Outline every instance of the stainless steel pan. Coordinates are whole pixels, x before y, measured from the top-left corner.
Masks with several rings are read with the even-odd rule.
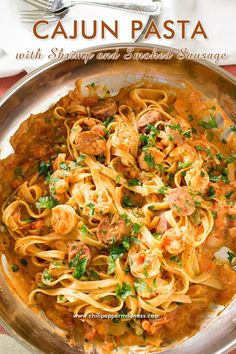
[[[231,118],[236,117],[236,82],[234,78],[223,70],[208,62],[185,61],[179,61],[175,58],[164,61],[156,60],[142,61],[124,60],[123,56],[127,47],[132,46],[136,52],[152,52],[155,46],[149,45],[120,44],[119,46],[111,45],[105,48],[99,47],[89,49],[92,53],[107,52],[112,52],[119,47],[120,56],[118,60],[99,61],[94,59],[85,65],[82,60],[60,61],[51,62],[23,78],[0,99],[0,126],[1,158],[10,153],[9,137],[13,134],[21,122],[28,117],[30,113],[37,113],[45,109],[59,98],[67,93],[69,89],[73,88],[76,79],[81,79],[86,83],[95,82],[105,84],[114,92],[121,87],[143,79],[158,81],[165,81],[173,85],[182,86],[186,80],[209,97],[216,97],[218,101],[224,108]],[[0,321],[13,337],[34,353],[77,354],[84,351],[80,347],[74,348],[69,346],[65,338],[56,332],[52,325],[35,314],[19,298],[12,287],[6,283],[4,275],[0,273]],[[233,302],[226,310],[209,325],[196,335],[188,340],[165,352],[175,354],[200,354],[227,353],[236,346],[236,302]],[[159,46],[157,51],[166,52],[169,48]],[[176,54],[177,50],[171,49]]]

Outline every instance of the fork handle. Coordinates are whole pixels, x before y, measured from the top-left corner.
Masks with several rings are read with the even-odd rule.
[[[156,14],[160,9],[160,4],[158,1],[157,5],[138,5],[122,2],[117,2],[113,3],[109,2],[110,3],[102,2],[74,0],[69,0],[68,2],[66,1],[65,0],[64,4],[69,7],[79,4],[82,4],[99,6],[116,9],[128,10],[134,12],[138,12],[146,14]]]

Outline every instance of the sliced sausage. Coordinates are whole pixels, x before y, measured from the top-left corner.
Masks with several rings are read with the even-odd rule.
[[[82,241],[74,241],[68,244],[68,260],[69,262],[73,260],[75,256],[79,254],[79,260],[84,259],[82,258],[87,258],[88,265],[90,262],[92,257],[91,252],[88,246]]]
[[[117,213],[116,215],[112,215],[104,217],[100,222],[97,229],[97,236],[100,241],[105,244],[111,244],[121,242],[125,236],[129,235],[130,231],[130,226],[126,224],[125,218],[121,218]]]
[[[103,120],[110,116],[112,116],[117,113],[118,109],[118,108],[115,101],[112,99],[104,99],[106,100],[101,100],[91,108],[91,115],[96,118]]]
[[[106,147],[106,142],[101,135],[91,131],[85,131],[83,132],[78,134],[75,141],[76,146],[79,151],[86,154],[93,155],[99,155],[103,153],[105,151]]]
[[[179,216],[187,216],[192,214],[195,210],[195,204],[192,197],[191,196],[188,192],[188,191],[187,187],[181,187],[173,190],[170,193],[166,198],[166,200],[172,210]]]
[[[161,118],[161,114],[158,112],[154,110],[149,110],[151,111],[148,111],[141,116],[140,116],[136,122],[137,127],[140,128],[146,126],[147,124],[151,124],[157,121]]]

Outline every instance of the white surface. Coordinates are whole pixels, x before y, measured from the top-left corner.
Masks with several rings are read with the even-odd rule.
[[[24,348],[19,344],[12,338],[8,336],[4,335],[0,335],[0,354],[30,354],[30,352]]]
[[[8,55],[10,62],[8,66],[6,62],[0,65],[1,69],[0,76],[4,76],[4,70],[8,74],[12,67],[10,64],[15,62],[16,69],[20,70],[19,66],[25,68],[28,72],[48,61],[47,57],[53,47],[63,48],[67,52],[69,52],[97,45],[119,42],[127,42],[132,41],[131,36],[131,20],[141,20],[145,25],[149,17],[143,14],[139,14],[122,10],[117,10],[86,5],[80,5],[73,7],[67,15],[62,21],[64,27],[68,32],[72,33],[73,20],[85,20],[88,25],[88,33],[92,32],[92,25],[94,20],[103,20],[114,29],[114,21],[119,19],[120,25],[119,41],[117,40],[109,33],[104,40],[101,40],[98,34],[97,38],[90,40],[80,38],[76,40],[66,40],[62,38],[43,40],[37,39],[32,32],[32,24],[25,24],[21,23],[19,15],[19,9],[32,9],[32,7],[21,0],[0,0],[0,46]],[[38,48],[42,49],[45,56],[42,60],[35,61],[25,60],[20,61],[15,59],[17,52],[23,52],[37,50]],[[135,0],[127,0],[126,2],[141,4],[145,3],[150,4],[152,0],[139,1]],[[51,24],[47,34],[55,27],[55,24]],[[110,3],[115,3],[115,0],[109,0]],[[128,27],[130,30],[126,31]]]
[[[35,38],[32,33],[32,25],[28,24],[21,24],[19,16],[19,8],[31,8],[21,0],[0,0],[0,48],[4,49],[8,56],[0,57],[0,77],[6,76],[21,71],[24,67],[28,72],[48,61],[47,56],[52,47],[62,47],[68,52],[97,45],[119,42],[132,42],[130,31],[130,24],[132,19],[142,20],[145,25],[148,16],[116,10],[82,5],[74,7],[63,21],[66,28],[69,28],[73,20],[79,20],[83,19],[87,22],[90,29],[93,20],[97,20],[102,19],[109,24],[112,25],[115,18],[121,22],[119,40],[115,40],[113,36],[108,35],[106,39],[102,40],[98,38],[91,40],[87,40],[80,38],[77,40],[67,40],[63,39],[51,40],[40,40]],[[236,24],[235,20],[236,8],[236,0],[162,0],[163,4],[163,11],[158,20],[160,24],[165,20],[170,19],[174,20],[179,19],[189,19],[194,23],[200,19],[207,33],[209,39],[203,39],[199,37],[193,40],[189,38],[194,25],[189,26],[188,39],[184,40],[180,39],[180,26],[178,25],[176,29],[176,37],[172,40],[167,40],[163,39],[159,40],[154,37],[150,38],[148,42],[181,48],[186,47],[191,51],[200,52],[224,52],[228,54],[227,58],[217,64],[236,64],[236,47],[235,43],[236,31]],[[42,60],[34,61],[20,61],[15,59],[16,53],[31,50],[35,50],[42,47],[45,56]],[[130,2],[141,3],[150,3],[152,0],[129,0]],[[110,2],[116,2],[116,0]]]

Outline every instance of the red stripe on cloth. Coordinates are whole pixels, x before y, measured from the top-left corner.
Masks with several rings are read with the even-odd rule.
[[[8,335],[9,337],[9,334],[4,328],[0,326],[0,334]]]

